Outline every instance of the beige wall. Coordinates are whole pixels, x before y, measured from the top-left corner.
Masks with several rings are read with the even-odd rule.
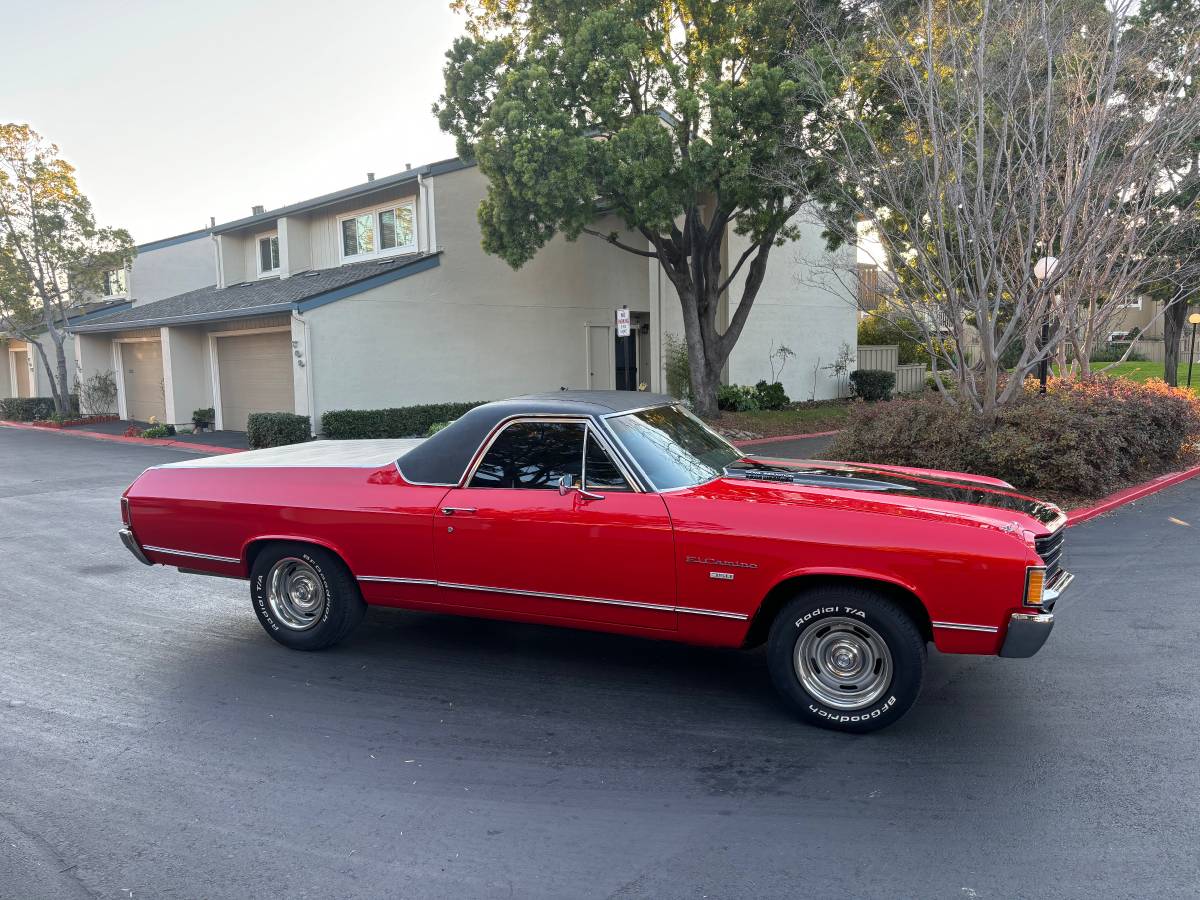
[[[586,387],[586,324],[612,324],[616,307],[625,304],[635,311],[648,311],[645,261],[589,236],[572,243],[558,237],[518,272],[482,250],[475,211],[484,193],[484,179],[474,167],[436,178],[437,240],[443,252],[438,267],[303,314],[309,328],[308,358],[315,415],[336,408],[369,408],[439,401],[493,399],[525,392]],[[616,221],[601,223],[600,228],[622,230]]]
[[[854,355],[857,343],[857,310],[852,298],[846,295],[835,271],[853,269],[856,249],[846,246],[831,257],[826,251],[819,225],[800,218],[801,238],[771,250],[765,276],[740,338],[731,355],[728,367],[728,382],[751,385],[760,380],[770,380],[771,370],[768,355],[772,345],[784,344],[797,354],[785,367],[781,380],[792,401],[835,398],[838,381],[820,368],[835,361],[844,343]],[[748,245],[748,238],[731,233],[729,239],[729,259],[737,260]],[[741,296],[746,272],[745,266],[730,288],[729,303],[732,309]]]
[[[215,250],[212,237],[201,235],[187,241],[140,252],[133,260],[129,277],[129,294],[135,307],[216,283]]]

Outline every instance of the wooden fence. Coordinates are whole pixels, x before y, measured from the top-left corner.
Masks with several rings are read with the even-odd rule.
[[[893,372],[896,376],[895,393],[919,393],[925,390],[925,382],[927,367],[923,364],[913,364],[899,365],[898,360],[898,345],[860,345],[857,349],[857,369],[862,370],[877,370]]]

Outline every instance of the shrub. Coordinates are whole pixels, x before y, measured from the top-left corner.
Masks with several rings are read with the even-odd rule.
[[[957,386],[956,376],[953,372],[939,371],[936,375],[932,372],[927,372],[925,378],[925,385],[927,390],[933,392],[938,392],[938,380],[945,387],[947,391],[954,391]]]
[[[749,412],[756,411],[760,409],[755,389],[750,387],[730,384],[718,386],[718,409],[724,411]]]
[[[834,458],[962,471],[1001,477],[1024,491],[1091,497],[1103,495],[1143,472],[1175,462],[1190,443],[1200,440],[1200,402],[1185,390],[1171,388],[1159,380],[1140,384],[1125,380],[1096,377],[1088,379],[1051,379],[1047,395],[1037,394],[1037,381],[1029,380],[1025,391],[1016,401],[1000,409],[990,427],[978,413],[963,405],[953,406],[934,396],[856,408],[828,453]]]
[[[25,422],[49,419],[55,414],[55,406],[52,398],[42,397],[34,398],[10,398],[0,399],[0,419]]]
[[[451,424],[451,423],[447,421],[445,422],[439,422],[432,424],[426,432],[425,437],[431,437]]]
[[[755,386],[755,398],[759,408],[765,410],[781,410],[787,408],[790,403],[790,399],[784,390],[781,382],[776,382],[769,384],[764,380],[760,380]]]
[[[896,378],[895,373],[882,370],[856,370],[850,373],[849,379],[855,395],[869,402],[890,399]]]
[[[323,413],[321,420],[322,432],[325,437],[332,439],[358,439],[419,437],[425,435],[435,423],[452,421],[485,401],[418,405],[406,407],[374,410],[342,410]]]
[[[211,426],[215,421],[215,408],[207,408],[194,410],[191,421],[196,425]]]
[[[123,436],[131,438],[136,437],[143,437],[143,432],[141,428],[135,425],[131,425],[123,432]]]
[[[145,429],[140,436],[144,438],[152,438],[157,439],[170,437],[175,435],[175,429],[172,425],[157,424]]]
[[[1090,362],[1118,362],[1123,360],[1130,362],[1140,362],[1147,361],[1147,357],[1135,349],[1130,351],[1128,356],[1124,356],[1128,345],[1122,345],[1107,343],[1093,348],[1089,356]]]
[[[311,438],[311,419],[307,416],[283,412],[263,412],[249,414],[247,432],[250,449],[258,449],[281,446],[305,442]]]
[[[108,415],[116,412],[118,395],[115,374],[112,370],[96,373],[86,380],[79,379],[81,373],[77,374],[77,381],[79,388],[80,408],[93,415]]]
[[[664,337],[664,369],[666,385],[668,394],[681,400],[687,400],[690,396],[690,370],[687,346],[684,340],[673,334],[668,333]]]

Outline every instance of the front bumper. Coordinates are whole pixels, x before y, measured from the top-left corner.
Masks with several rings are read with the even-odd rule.
[[[123,544],[134,556],[138,561],[148,566],[152,564],[145,555],[129,528],[123,528],[118,531],[120,539]]]
[[[1054,614],[1048,611],[1031,612],[1025,613],[1015,613],[1011,615],[1006,636],[999,655],[1008,658],[1026,658],[1034,656],[1041,648],[1049,637],[1054,625]],[[1061,569],[1044,591],[1044,608],[1050,610],[1075,578],[1072,574]]]

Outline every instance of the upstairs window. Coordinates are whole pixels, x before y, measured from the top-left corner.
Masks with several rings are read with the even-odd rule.
[[[357,214],[339,220],[341,247],[341,256],[344,261],[357,261],[368,257],[412,252],[416,251],[415,214],[415,205],[412,201],[373,211]]]
[[[127,292],[127,273],[125,268],[107,271],[104,277],[104,292],[105,296],[110,296],[125,295]]]
[[[280,269],[279,241],[277,235],[259,237],[258,242],[259,277],[273,274]]]

